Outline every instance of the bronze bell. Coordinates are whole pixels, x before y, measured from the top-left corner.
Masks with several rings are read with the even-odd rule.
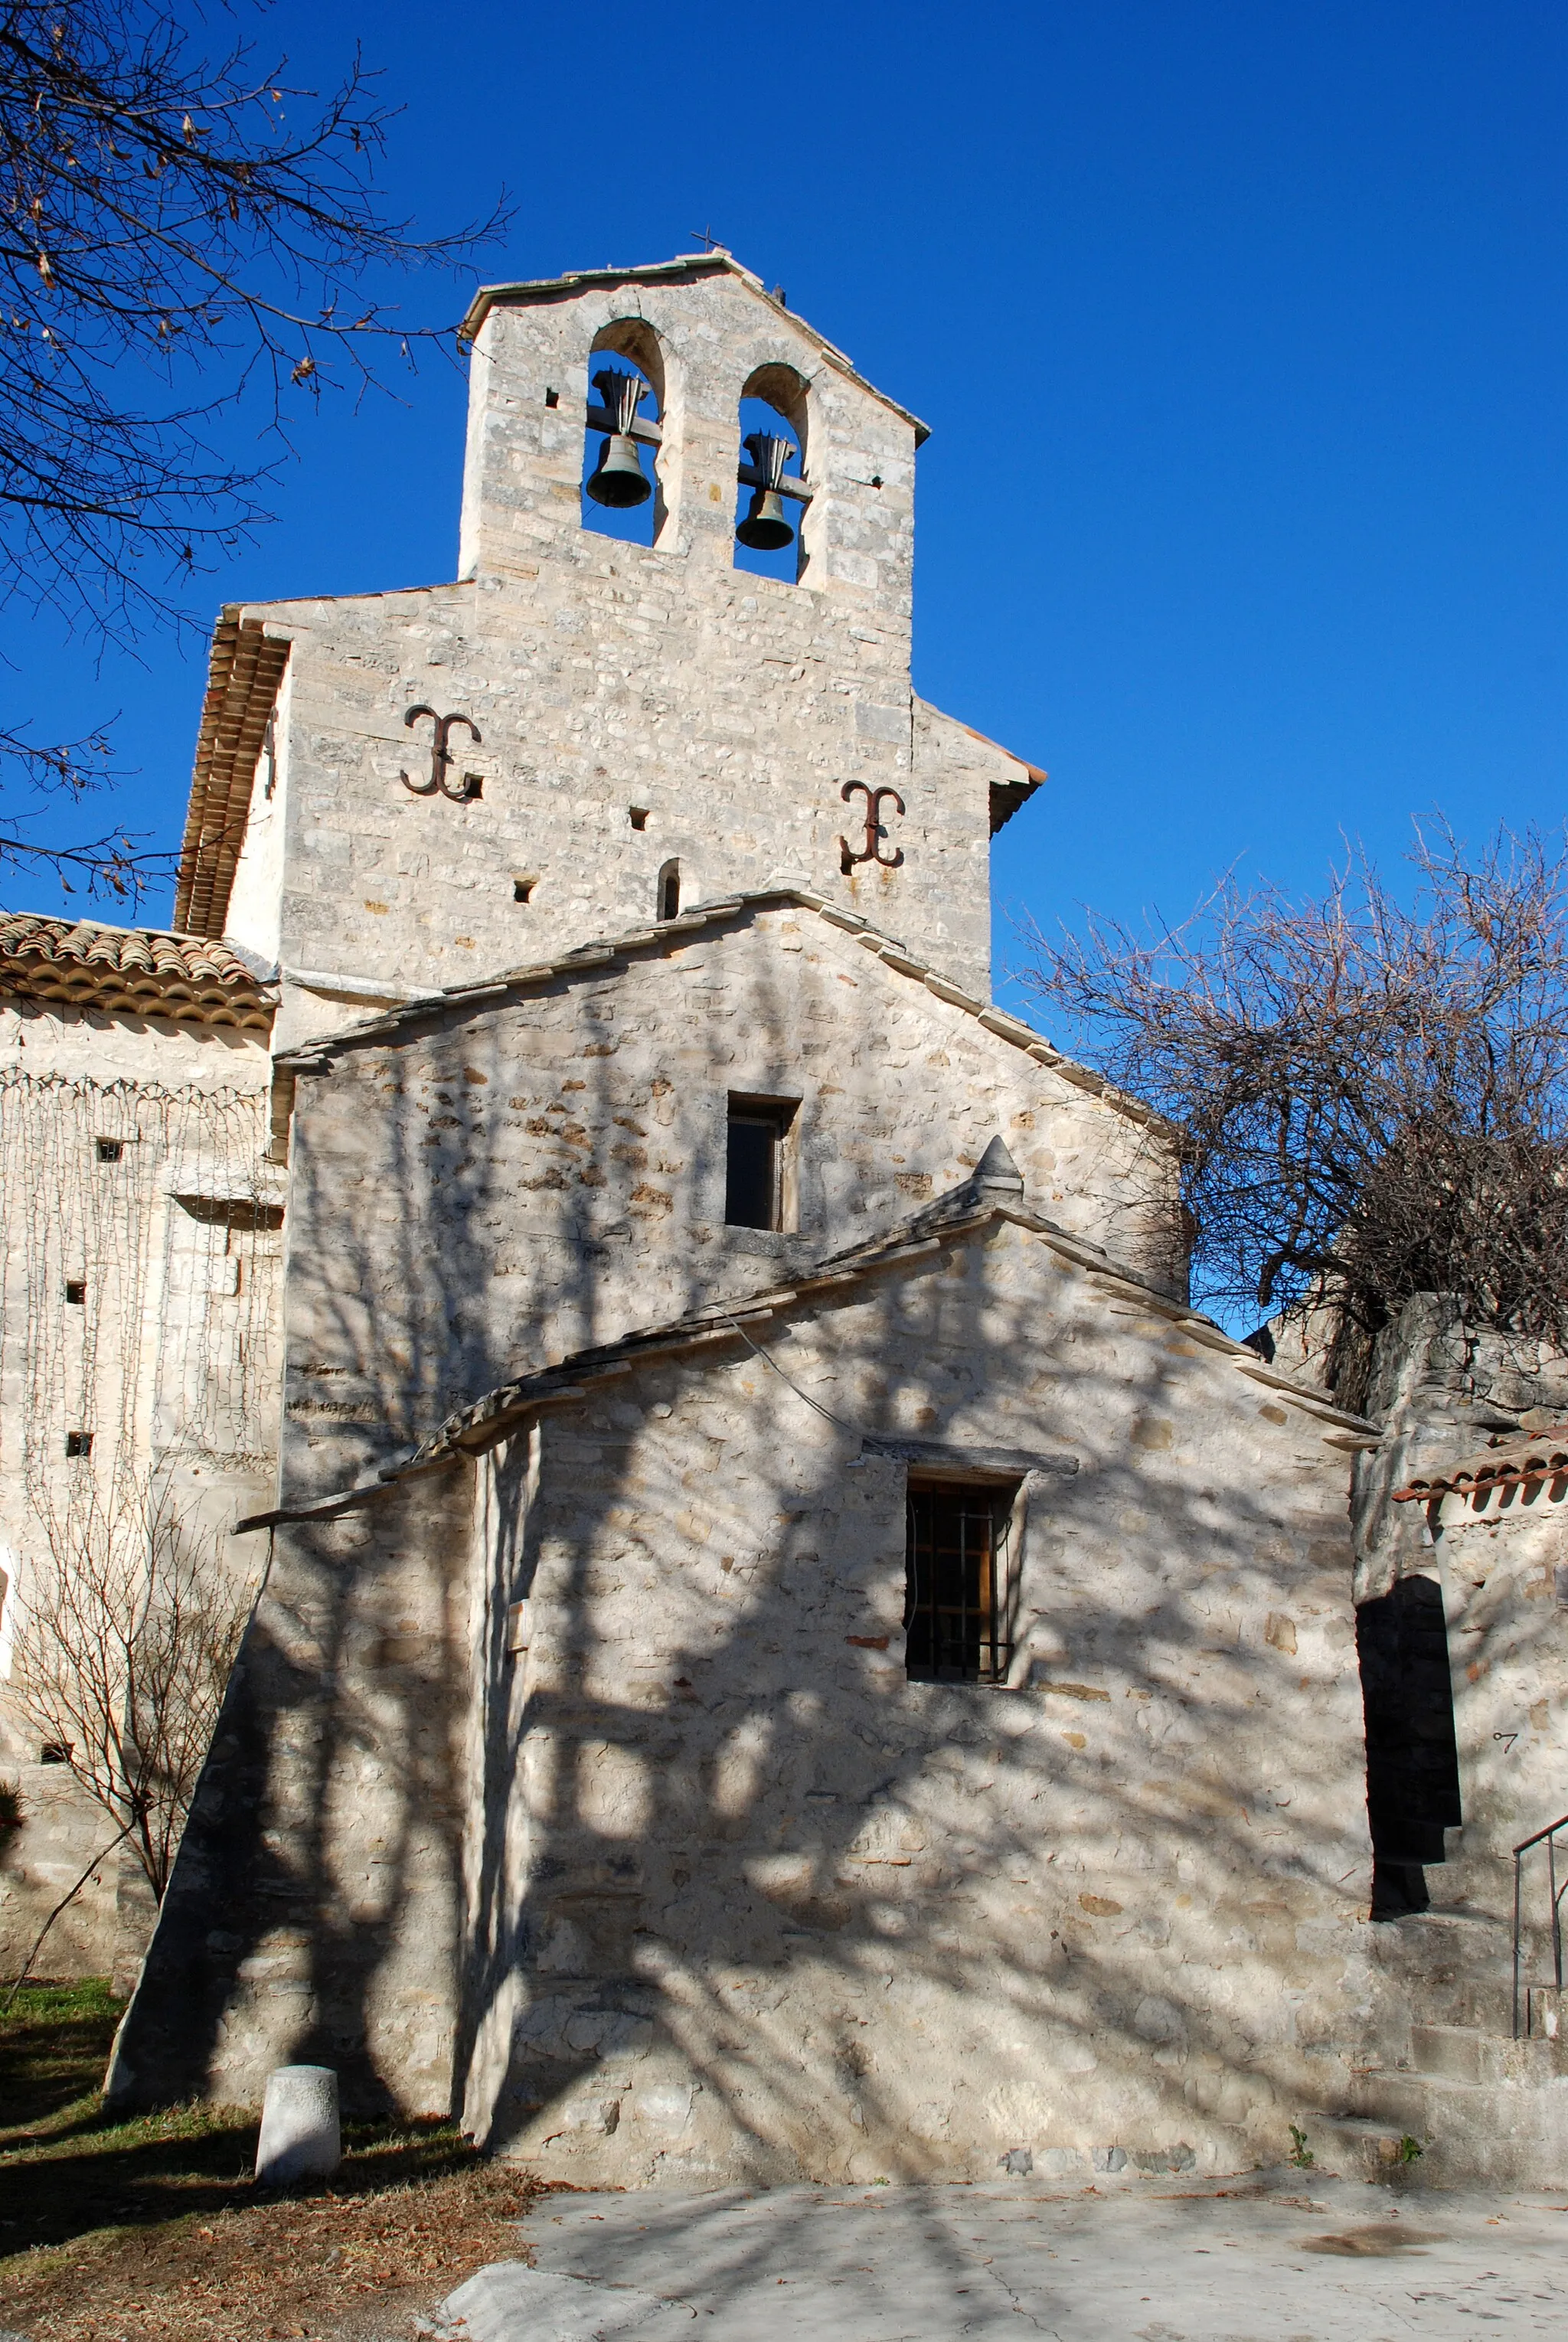
[[[777,551],[793,542],[794,532],[778,489],[793,444],[786,439],[764,433],[749,434],[744,444],[751,457],[754,469],[762,475],[761,483],[754,490],[750,508],[735,531],[738,541],[754,550]]]
[[[608,369],[594,376],[594,386],[614,422],[614,431],[604,441],[596,468],[585,484],[585,495],[603,506],[619,509],[632,508],[646,501],[653,491],[641,464],[636,443],[630,435],[638,405],[646,394],[645,385],[634,375]]]

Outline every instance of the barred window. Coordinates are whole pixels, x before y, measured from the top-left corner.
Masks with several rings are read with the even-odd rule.
[[[906,1674],[914,1680],[999,1682],[1006,1678],[1012,1651],[1009,1572],[1010,1526],[1016,1489],[997,1484],[934,1482],[911,1484],[907,1500],[906,1592]]]

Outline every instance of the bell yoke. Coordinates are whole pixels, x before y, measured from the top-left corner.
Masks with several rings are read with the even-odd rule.
[[[606,432],[596,465],[584,487],[591,501],[612,509],[632,509],[645,503],[654,486],[642,463],[637,434],[638,408],[650,391],[637,375],[608,367],[594,375],[593,385],[600,404],[588,407],[589,426]],[[743,444],[748,459],[737,466],[737,480],[753,490],[748,510],[735,529],[736,540],[754,551],[780,551],[794,540],[795,532],[784,498],[805,502],[810,495],[798,473],[790,474],[787,467],[799,450],[790,437],[761,431],[748,434]]]

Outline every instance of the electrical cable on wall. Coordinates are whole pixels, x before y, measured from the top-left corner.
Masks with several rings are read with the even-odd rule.
[[[726,1315],[722,1321],[738,1334],[754,1354],[784,1382],[794,1394],[832,1426],[863,1445],[869,1435],[845,1423],[799,1386],[764,1347],[756,1343],[737,1320]],[[865,1458],[857,1456],[845,1468],[860,1468]]]

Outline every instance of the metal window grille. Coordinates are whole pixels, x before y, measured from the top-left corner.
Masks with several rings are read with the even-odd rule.
[[[907,1673],[916,1680],[995,1682],[1004,1680],[1013,1651],[1008,1636],[1008,1551],[1012,1494],[995,1485],[944,1485],[913,1486],[908,1493],[906,1630]]]

